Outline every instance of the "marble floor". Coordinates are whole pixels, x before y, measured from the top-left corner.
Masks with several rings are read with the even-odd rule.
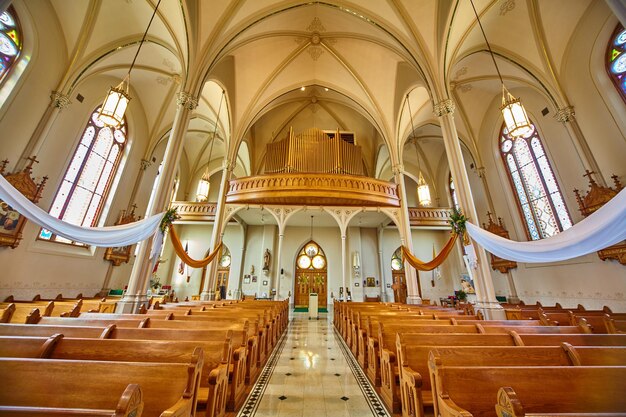
[[[308,313],[294,313],[288,329],[267,364],[238,415],[242,417],[350,417],[389,416],[372,387],[343,343],[339,336],[335,335],[330,315],[321,314],[319,320],[308,320]]]

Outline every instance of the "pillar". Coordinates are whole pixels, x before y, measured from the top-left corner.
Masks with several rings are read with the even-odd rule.
[[[40,152],[42,146],[53,124],[60,112],[71,104],[69,97],[61,92],[53,91],[50,96],[51,101],[35,129],[20,158],[16,164],[16,170],[22,170],[28,162],[26,158],[36,155]]]
[[[479,224],[479,219],[474,203],[468,176],[453,116],[455,105],[451,99],[446,99],[434,105],[434,113],[439,119],[441,125],[444,143],[453,179],[458,193],[459,203],[465,214],[473,224]],[[495,292],[491,275],[490,263],[486,253],[483,248],[473,244],[478,264],[471,266],[471,274],[473,275],[477,299],[476,308],[481,310],[486,318],[504,319],[504,311],[495,298]]]
[[[163,173],[159,177],[154,198],[154,203],[149,213],[145,213],[147,217],[165,210],[169,205],[170,192],[182,152],[188,124],[191,113],[197,106],[198,100],[185,92],[180,92],[177,101],[177,110],[168,140],[168,144],[164,154]],[[138,244],[138,253],[134,262],[127,290],[123,298],[118,303],[116,313],[135,313],[141,305],[147,302],[147,291],[152,271],[153,262],[150,258],[153,239],[146,239]]]
[[[588,169],[596,173],[596,179],[600,186],[606,186],[607,184],[602,175],[602,172],[593,155],[585,137],[575,117],[575,111],[573,106],[568,106],[557,110],[555,117],[556,121],[562,122],[573,140],[573,143],[581,160],[584,169]]]
[[[404,175],[404,168],[402,164],[395,164],[393,168],[394,179],[398,187],[398,191],[401,207],[400,207],[398,228],[400,236],[401,244],[407,248],[413,254],[413,245],[406,195]],[[407,285],[407,304],[421,304],[422,301],[418,291],[417,274],[415,269],[405,260],[405,277]]]
[[[342,283],[344,290],[344,301],[347,301],[347,291],[352,288],[348,284],[346,269],[347,269],[346,238],[347,238],[346,233],[345,227],[341,227],[341,238],[342,272]]]
[[[242,285],[244,273],[244,263],[246,254],[247,244],[247,224],[242,225],[243,238],[241,250],[241,254],[239,264],[239,271],[240,271],[237,290],[234,295],[234,299],[238,300],[242,298]]]
[[[276,289],[276,301],[281,299],[280,295],[281,273],[282,255],[282,251],[284,236],[284,225],[279,225],[279,235],[277,251],[276,260],[276,264],[274,277],[274,281],[272,287]]]
[[[221,179],[216,210],[210,244],[210,251],[211,253],[223,237],[223,233],[224,225],[227,188],[230,177],[235,167],[235,164],[230,164],[228,160],[224,159]],[[215,287],[217,276],[217,262],[211,262],[208,267],[209,274],[200,298],[203,300],[215,300]]]

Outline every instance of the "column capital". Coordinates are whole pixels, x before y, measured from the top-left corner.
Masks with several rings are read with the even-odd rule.
[[[486,170],[487,169],[483,166],[477,168],[478,174],[480,178],[485,178]]]
[[[141,159],[140,164],[142,172],[143,171],[144,171],[149,167],[153,164],[152,163],[150,160],[145,159]]]
[[[575,110],[573,106],[568,106],[557,110],[557,112],[555,116],[554,116],[557,121],[564,123],[572,121],[575,119]]]
[[[177,100],[177,105],[185,108],[189,110],[194,110],[198,105],[198,98],[185,91],[181,91],[178,95]]]
[[[57,108],[61,109],[61,110],[69,106],[71,103],[69,96],[62,93],[63,92],[56,91],[52,91],[50,97],[52,101],[52,105]]]
[[[229,172],[230,173],[232,173],[236,167],[237,163],[235,162],[231,162],[227,159],[225,157],[222,162],[222,168]]]
[[[447,114],[453,114],[455,110],[455,105],[452,99],[445,99],[433,105],[433,112],[436,117],[441,117]]]
[[[402,175],[404,172],[404,165],[402,164],[396,164],[392,165],[392,173],[395,175]]]

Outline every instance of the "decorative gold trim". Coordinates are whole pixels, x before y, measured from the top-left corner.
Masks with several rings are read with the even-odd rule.
[[[400,207],[396,184],[367,177],[337,174],[286,173],[282,174],[252,176],[231,180],[226,198],[226,203],[254,204],[324,205],[347,206],[385,206]]]
[[[445,99],[437,103],[433,106],[433,112],[435,116],[440,117],[447,114],[453,114],[455,110],[455,103],[450,99]]]

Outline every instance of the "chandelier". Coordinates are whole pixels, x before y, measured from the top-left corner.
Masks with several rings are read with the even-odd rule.
[[[115,87],[111,87],[108,92],[97,116],[98,120],[107,126],[114,127],[120,126],[123,121],[126,109],[131,98],[129,93],[130,75],[140,51],[145,41],[146,36],[159,7],[161,0],[159,0],[156,5],[147,27],[140,42],[139,46],[134,57],[127,74],[121,82]]]
[[[473,0],[470,0],[478,24],[486,44],[495,67],[502,86],[502,104],[500,109],[502,113],[508,135],[513,139],[527,135],[532,132],[532,126],[525,109],[520,99],[515,97],[506,89],[493,52],[488,41],[474,4]]]
[[[417,139],[414,135],[415,129],[413,122],[412,114],[410,106],[409,97],[409,93],[406,96],[406,102],[409,113],[411,124],[413,139],[413,143],[415,147],[416,157],[417,161],[418,173],[417,191],[418,201],[420,206],[431,206],[431,198],[430,193],[429,186],[424,179],[421,171],[420,164],[420,159],[418,149]]]

